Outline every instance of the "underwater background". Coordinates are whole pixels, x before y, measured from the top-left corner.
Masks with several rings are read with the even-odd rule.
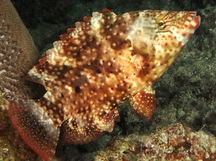
[[[197,11],[201,18],[201,24],[186,46],[181,52],[182,53],[160,79],[155,83],[154,87],[156,91],[157,107],[150,121],[146,122],[133,111],[127,99],[119,109],[121,118],[120,122],[116,122],[114,131],[110,133],[105,133],[97,140],[85,145],[64,145],[63,152],[60,152],[59,158],[63,160],[92,160],[102,149],[107,148],[109,149],[110,143],[118,139],[123,140],[126,148],[125,137],[132,135],[149,135],[158,131],[162,128],[175,123],[181,123],[189,127],[195,131],[201,130],[212,136],[216,137],[216,57],[216,1],[214,0],[126,0],[51,0],[11,0],[24,23],[30,32],[41,55],[44,56],[46,51],[51,48],[54,42],[59,39],[60,35],[66,32],[67,29],[74,26],[75,22],[82,21],[83,17],[92,15],[92,12],[99,12],[106,7],[117,14],[138,10],[154,10]],[[2,120],[0,124],[0,160],[26,160],[24,161],[40,160],[36,154],[25,144],[10,124],[6,115],[0,111],[0,116]],[[130,156],[126,156],[126,159],[130,160]]]

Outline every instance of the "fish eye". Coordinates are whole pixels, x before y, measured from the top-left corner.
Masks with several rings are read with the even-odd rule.
[[[164,22],[163,21],[159,21],[158,24],[158,28],[161,30],[165,28],[166,27]]]
[[[163,22],[159,22],[158,24],[159,26],[163,26],[164,25]]]

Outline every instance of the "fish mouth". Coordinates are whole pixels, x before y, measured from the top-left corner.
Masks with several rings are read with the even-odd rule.
[[[195,12],[190,12],[190,14],[188,18],[186,19],[189,20],[190,20],[190,28],[194,29],[195,30],[200,26],[201,20],[201,18],[198,14],[197,16],[197,12],[193,11]]]

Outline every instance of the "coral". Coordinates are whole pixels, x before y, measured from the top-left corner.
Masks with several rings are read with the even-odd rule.
[[[22,139],[21,137],[14,128],[10,122],[8,117],[5,111],[1,111],[0,109],[0,119],[1,117],[0,124],[0,160],[7,161],[24,161],[22,160],[29,161],[35,160],[40,157],[32,150],[30,148]]]
[[[0,87],[0,91],[4,97],[8,99],[29,98],[33,93],[30,88],[28,83],[21,78],[26,75],[29,70],[34,66],[39,57],[37,49],[27,29],[22,22],[13,6],[9,0],[0,0],[0,9],[1,7],[0,16],[1,23],[0,26],[0,34],[1,32],[0,39],[0,80],[1,84]]]
[[[100,151],[95,157],[94,160],[107,161],[111,160],[120,161],[128,161],[135,160],[140,161],[145,160],[152,161],[156,160],[161,161],[171,161],[176,160],[174,161],[197,160],[201,161],[208,160],[216,160],[216,138],[201,131],[196,132],[192,130],[188,127],[179,123],[173,124],[163,128],[155,133],[148,136],[144,135],[136,135],[134,134],[127,137],[120,138],[110,145],[104,150]]]
[[[25,27],[15,9],[9,0],[0,0],[0,64],[0,152],[0,160],[29,160],[37,157],[35,153],[26,145],[11,125],[6,113],[2,108],[3,104],[6,100],[20,99],[25,98],[31,98],[37,95],[32,91],[33,84],[26,81],[23,78],[27,73],[35,64],[39,56],[37,49],[26,27]]]

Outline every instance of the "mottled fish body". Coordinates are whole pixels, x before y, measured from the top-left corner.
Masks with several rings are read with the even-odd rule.
[[[54,155],[55,150],[59,133],[60,125],[64,134],[63,138],[66,143],[79,144],[87,143],[98,138],[103,131],[112,131],[114,127],[114,123],[119,120],[119,115],[117,106],[129,97],[133,107],[144,119],[149,120],[151,117],[156,105],[155,100],[155,92],[152,87],[154,82],[162,75],[173,62],[178,55],[179,51],[183,48],[194,32],[200,26],[200,17],[196,16],[196,12],[191,11],[152,11],[148,10],[131,12],[119,15],[104,9],[102,13],[94,12],[92,16],[84,18],[84,22],[77,22],[74,28],[69,29],[67,33],[61,36],[61,40],[54,42],[54,47],[47,51],[46,56],[39,60],[39,64],[33,67],[29,72],[29,76],[36,81],[42,84],[47,90],[46,94],[40,100],[21,100],[10,102],[4,104],[9,107],[8,112],[10,119],[28,145],[46,160],[50,160]]]

